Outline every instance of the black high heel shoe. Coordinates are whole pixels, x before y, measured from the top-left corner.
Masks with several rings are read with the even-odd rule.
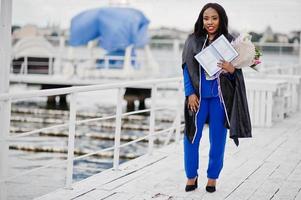
[[[212,193],[216,191],[216,187],[214,186],[206,186],[206,191],[210,193]]]
[[[195,190],[198,186],[198,178],[197,176],[194,184],[195,185],[186,185],[185,190],[187,192]]]

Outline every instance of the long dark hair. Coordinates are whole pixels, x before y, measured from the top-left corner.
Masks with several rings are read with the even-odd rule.
[[[222,34],[224,34],[226,37],[228,34],[228,18],[226,13],[223,7],[220,5],[216,3],[208,3],[203,7],[195,24],[194,30],[194,34],[197,38],[202,37],[206,37],[207,32],[206,29],[203,28],[204,24],[203,23],[203,15],[205,10],[209,8],[212,8],[217,11],[217,12],[219,16],[219,26],[217,31],[217,35],[214,37],[216,38]]]

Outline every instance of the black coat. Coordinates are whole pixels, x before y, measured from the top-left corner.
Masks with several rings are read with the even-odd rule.
[[[239,143],[238,138],[252,137],[251,130],[251,122],[249,114],[247,99],[244,80],[243,73],[241,69],[236,69],[234,73],[234,79],[229,78],[229,74],[227,73],[220,75],[220,85],[223,99],[224,99],[225,110],[226,114],[225,127],[230,129],[230,138],[234,140],[235,143],[238,147]],[[197,96],[200,98],[199,88],[200,78],[199,68],[199,64],[194,57],[198,53],[200,52],[205,41],[205,38],[196,38],[192,33],[187,39],[184,46],[182,57],[182,69],[186,64],[188,71],[193,86]],[[184,108],[185,130],[184,132],[187,136],[190,142],[193,142],[193,139],[196,133],[196,127],[195,123],[196,117],[196,113],[188,109],[188,97],[185,98]],[[230,42],[234,39],[230,34],[224,37],[226,37]]]

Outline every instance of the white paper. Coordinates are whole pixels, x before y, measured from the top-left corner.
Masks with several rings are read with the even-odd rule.
[[[222,57],[224,61],[230,62],[239,54],[236,51],[224,36],[225,35],[222,35],[212,43],[212,45]]]
[[[202,53],[197,54],[195,57],[201,65],[206,71],[209,75],[210,76],[212,76],[220,70],[222,69],[216,65],[222,58],[218,55],[220,54],[216,54],[212,47],[209,48],[205,48],[202,52]]]
[[[213,43],[204,49],[199,53],[195,56],[196,59],[206,71],[209,75],[210,76],[212,76],[220,70],[221,70],[221,68],[217,66],[217,63],[221,61],[219,60],[224,60],[230,62],[239,55],[236,51],[228,41],[223,34],[220,37],[216,39]]]

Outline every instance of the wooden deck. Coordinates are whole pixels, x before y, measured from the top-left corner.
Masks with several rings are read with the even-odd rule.
[[[280,199],[287,200],[301,200],[301,111],[270,128],[257,128],[253,130],[253,138],[240,140],[240,146],[237,148],[229,138],[227,142],[224,165],[224,168],[217,183],[217,191],[212,194],[206,192],[204,188],[206,183],[206,172],[208,161],[208,130],[204,131],[200,149],[199,188],[192,192],[186,193],[184,190],[186,180],[183,167],[183,148],[182,141],[178,144],[173,144],[154,152],[152,156],[146,155],[126,163],[121,166],[119,171],[108,170],[80,182],[74,184],[73,190],[61,189],[36,199],[43,200],[52,200],[66,199],[83,200],[120,199],[124,200],[128,199],[135,200],[149,199],[180,200],[189,200],[193,199],[198,200],[220,199],[239,200],[247,199],[252,200]]]

